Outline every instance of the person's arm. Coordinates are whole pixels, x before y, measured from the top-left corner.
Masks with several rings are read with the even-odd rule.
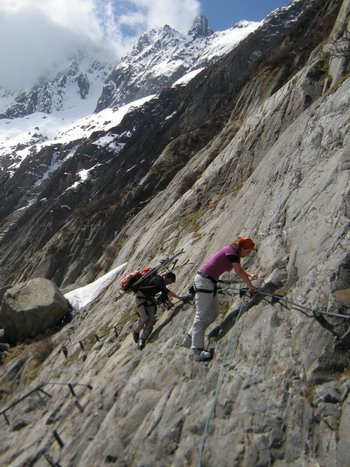
[[[244,270],[239,263],[233,263],[233,268],[235,272],[248,286],[251,292],[255,294],[257,293],[257,290],[255,286],[251,283],[250,278],[255,278],[258,276],[254,274],[252,274]]]
[[[247,272],[249,271],[245,271],[249,278],[257,279],[258,278],[258,274]]]
[[[168,306],[169,308],[173,306],[175,304],[170,300],[170,296],[172,298],[175,298],[179,300],[183,300],[185,298],[183,297],[178,295],[168,289],[167,290],[167,295],[166,295]]]
[[[169,290],[168,293],[168,297],[177,298],[175,299],[182,300],[183,298],[183,297],[178,295],[173,292]]]

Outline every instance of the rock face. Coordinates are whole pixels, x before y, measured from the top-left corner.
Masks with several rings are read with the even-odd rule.
[[[259,297],[252,299],[239,293],[242,282],[228,273],[223,279],[238,280],[220,296],[221,308],[219,317],[208,330],[206,344],[216,349],[212,362],[196,364],[180,344],[195,315],[192,304],[159,311],[155,330],[142,351],[137,350],[131,334],[136,317],[132,294],[115,302],[119,284],[117,279],[91,304],[55,335],[55,348],[41,364],[35,362],[30,346],[8,352],[1,367],[1,409],[0,426],[2,434],[0,457],[2,465],[123,466],[213,466],[262,467],[349,466],[350,386],[349,279],[350,221],[350,91],[349,60],[332,51],[350,25],[350,0],[300,0],[292,4],[300,13],[281,34],[266,38],[259,30],[238,48],[181,90],[164,90],[162,98],[124,120],[114,134],[137,128],[118,157],[119,167],[111,156],[105,173],[75,196],[86,201],[106,191],[112,195],[128,173],[122,199],[54,229],[52,213],[47,221],[46,213],[54,206],[54,184],[59,185],[59,174],[51,183],[52,196],[45,209],[36,203],[3,238],[1,251],[7,248],[11,284],[22,277],[41,273],[85,284],[127,260],[129,271],[153,265],[168,254],[184,249],[175,268],[177,279],[171,290],[184,296],[198,268],[208,257],[239,234],[255,238],[258,249],[242,266],[258,274]],[[36,243],[35,235],[21,236],[34,227],[30,220],[33,213],[38,224],[52,229]],[[90,140],[80,152],[105,163],[103,151],[93,152]],[[32,394],[11,408],[12,403],[42,384],[51,397]],[[35,253],[20,263],[28,238],[35,244]]]
[[[55,284],[51,280],[37,278],[24,283],[20,283],[12,287],[5,292],[2,302],[0,313],[0,325],[5,331],[6,335],[13,344],[28,337],[34,337],[41,334],[46,330],[59,322],[69,310],[69,304]]]

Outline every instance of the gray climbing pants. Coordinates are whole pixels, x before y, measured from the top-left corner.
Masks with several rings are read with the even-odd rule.
[[[196,274],[194,282],[195,287],[197,290],[195,298],[195,304],[196,308],[194,321],[189,333],[192,337],[192,348],[199,349],[204,349],[204,339],[205,331],[210,324],[218,317],[219,311],[219,304],[218,295],[215,291],[215,284],[209,279]],[[199,290],[204,290],[209,292],[202,292]]]

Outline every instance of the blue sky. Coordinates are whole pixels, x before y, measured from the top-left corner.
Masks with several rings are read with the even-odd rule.
[[[260,21],[266,17],[269,13],[279,7],[288,6],[291,2],[291,0],[200,0],[202,11],[208,18],[209,24],[215,31],[227,29],[232,26],[241,19],[252,21]]]

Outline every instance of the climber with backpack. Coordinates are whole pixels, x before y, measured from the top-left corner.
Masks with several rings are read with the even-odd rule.
[[[170,298],[175,298],[182,301],[184,297],[179,296],[167,288],[167,286],[175,282],[176,278],[175,274],[171,271],[167,271],[163,276],[156,274],[141,282],[139,286],[133,288],[136,295],[136,299],[137,313],[139,318],[133,329],[133,338],[137,345],[139,350],[143,349],[147,339],[151,333],[156,320],[157,301],[155,296],[160,293],[161,302],[167,304],[170,308],[172,305]]]

